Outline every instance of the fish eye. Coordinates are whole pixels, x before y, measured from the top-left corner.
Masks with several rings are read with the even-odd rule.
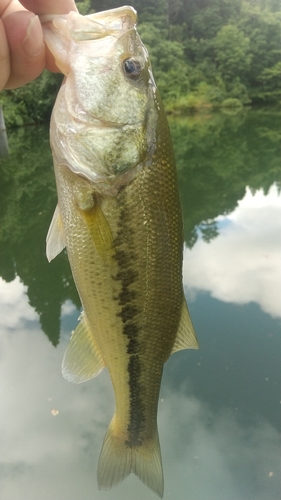
[[[137,79],[142,73],[142,67],[139,61],[132,59],[127,59],[123,61],[123,69],[127,77],[134,79]]]

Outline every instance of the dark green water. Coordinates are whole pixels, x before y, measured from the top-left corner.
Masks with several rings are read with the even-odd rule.
[[[184,284],[191,314],[200,343],[200,351],[183,351],[172,356],[165,366],[159,409],[159,428],[165,478],[165,498],[177,500],[277,500],[280,496],[280,363],[281,341],[280,329],[281,307],[281,198],[279,194],[281,166],[280,153],[280,112],[251,111],[234,116],[216,115],[169,119],[176,155],[185,226]],[[71,332],[76,326],[80,305],[65,253],[49,264],[45,256],[45,237],[57,201],[47,128],[26,128],[8,133],[10,158],[0,162],[0,500],[139,500],[157,498],[132,475],[110,492],[98,492],[96,480],[96,467],[102,440],[114,408],[112,388],[106,371],[88,383],[76,386],[64,381],[60,371],[61,359]]]

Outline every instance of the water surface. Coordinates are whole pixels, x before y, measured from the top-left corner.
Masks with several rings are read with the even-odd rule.
[[[249,111],[235,116],[218,115],[172,118],[170,122],[177,161],[185,227],[185,239],[183,279],[190,310],[200,344],[200,350],[179,352],[171,357],[165,366],[159,406],[159,429],[165,478],[165,499],[191,500],[277,500],[280,496],[280,364],[281,270],[280,247],[281,240],[280,153],[280,115],[276,112]],[[76,327],[80,304],[65,253],[49,264],[45,256],[45,237],[56,203],[56,194],[47,127],[9,132],[10,159],[0,162],[0,402],[0,500],[147,500],[158,498],[132,475],[111,491],[98,491],[96,479],[97,462],[103,438],[114,409],[113,393],[106,369],[98,378],[78,386],[65,382],[60,371],[61,360],[71,332]]]

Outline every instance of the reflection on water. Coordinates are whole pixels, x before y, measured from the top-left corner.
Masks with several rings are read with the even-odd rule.
[[[45,241],[47,232],[56,203],[56,190],[47,127],[34,129],[30,127],[25,129],[15,130],[9,135],[10,156],[9,160],[1,162],[0,205],[0,275],[8,282],[14,279],[17,274],[28,288],[28,295],[30,303],[39,315],[42,328],[54,345],[58,344],[60,333],[60,315],[61,305],[68,299],[72,300],[79,308],[80,304],[66,256],[61,256],[49,265],[45,255]]]
[[[176,152],[185,225],[184,283],[192,316],[200,342],[200,351],[182,351],[171,357],[165,368],[159,408],[159,427],[165,477],[165,498],[181,500],[275,500],[279,498],[280,464],[280,396],[279,391],[280,315],[280,239],[281,203],[277,184],[280,174],[279,125],[280,115],[252,112],[228,118],[220,115],[170,120]],[[0,500],[71,500],[156,499],[133,475],[110,492],[97,492],[96,467],[102,440],[113,412],[113,393],[106,370],[94,381],[77,386],[68,383],[61,377],[60,364],[71,330],[75,327],[80,305],[65,254],[48,265],[45,255],[45,236],[57,201],[46,129],[16,131],[9,135],[10,159],[0,162],[0,331],[1,345],[0,368],[0,419],[1,423]]]
[[[210,246],[205,240],[199,225],[198,239],[192,249],[185,248],[184,261],[184,284],[188,287],[197,290],[210,292],[212,296],[222,301],[240,304],[246,304],[252,302],[258,303],[262,310],[274,317],[281,317],[281,289],[280,284],[281,270],[280,247],[281,223],[281,199],[276,184],[273,184],[266,195],[261,189],[252,194],[247,186],[245,197],[237,202],[237,207],[227,215],[220,215],[214,221],[218,229],[218,234]]]

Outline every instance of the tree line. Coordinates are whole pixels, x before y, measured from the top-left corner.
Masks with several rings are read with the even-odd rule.
[[[229,107],[241,107],[245,105],[278,105],[281,101],[281,5],[280,0],[131,0],[130,3],[138,10],[140,36],[150,52],[155,78],[165,105],[168,112],[185,112],[206,108]],[[49,118],[55,96],[60,84],[61,76],[44,72],[38,79],[22,88],[2,93],[0,99],[4,109],[7,125],[21,125],[25,123],[39,123]],[[124,4],[124,0],[85,0],[76,4],[82,14],[118,7]]]

